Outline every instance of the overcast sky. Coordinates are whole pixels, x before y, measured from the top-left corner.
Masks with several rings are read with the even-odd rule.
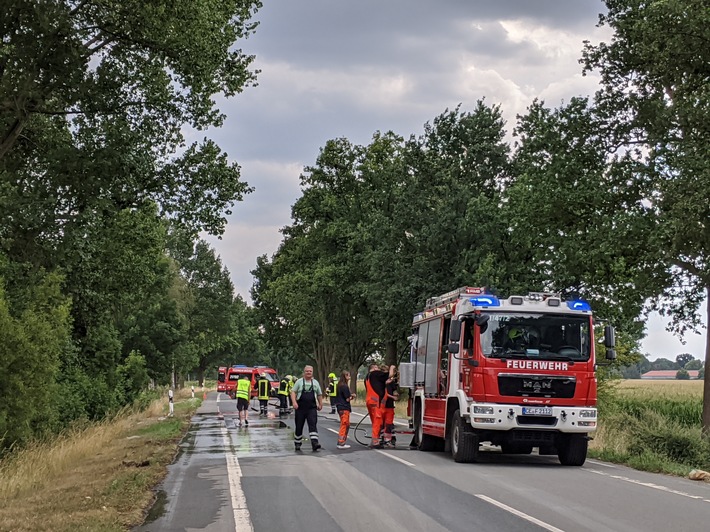
[[[242,168],[242,178],[256,189],[234,208],[222,240],[208,238],[231,273],[237,291],[248,301],[257,256],[274,254],[282,240],[279,229],[291,222],[290,208],[300,195],[299,176],[303,167],[314,163],[321,147],[331,138],[345,137],[355,144],[368,144],[374,132],[391,130],[405,137],[423,134],[423,124],[461,103],[463,111],[472,110],[476,101],[484,97],[488,104],[500,104],[510,132],[517,113],[522,113],[534,98],[543,99],[549,106],[558,106],[573,96],[593,94],[599,79],[594,75],[582,76],[579,61],[583,40],[608,40],[608,29],[595,27],[603,4],[598,0],[263,0],[264,6],[255,17],[260,23],[256,33],[238,45],[247,53],[256,55],[254,66],[259,69],[258,86],[218,105],[228,117],[223,128],[209,133]],[[704,359],[704,338],[693,334],[685,347],[665,331],[662,320],[649,321],[649,335],[642,348],[653,357],[673,358],[683,351]]]

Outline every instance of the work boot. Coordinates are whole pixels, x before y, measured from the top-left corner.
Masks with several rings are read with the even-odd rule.
[[[318,440],[314,440],[312,444],[312,448],[313,452],[315,452],[319,451],[322,447],[318,442]]]
[[[244,420],[244,424],[247,428],[249,425],[249,424],[248,420]]]
[[[336,413],[336,411],[335,407],[332,407],[331,410],[332,411],[329,413],[334,414]]]
[[[370,450],[371,449],[383,449],[383,444],[378,442],[374,443],[374,442],[369,445]]]
[[[301,444],[299,443],[295,443],[295,451],[301,451]]]

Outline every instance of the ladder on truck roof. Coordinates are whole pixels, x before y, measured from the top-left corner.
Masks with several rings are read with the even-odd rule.
[[[427,310],[438,307],[457,300],[462,294],[471,295],[479,295],[485,293],[485,289],[481,287],[473,287],[465,286],[451,291],[439,296],[433,297],[426,300],[425,310]]]

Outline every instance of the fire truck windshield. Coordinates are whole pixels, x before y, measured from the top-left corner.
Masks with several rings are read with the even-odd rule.
[[[588,316],[540,314],[490,313],[490,320],[481,330],[481,346],[484,355],[488,357],[583,361],[589,360],[591,353],[590,325]]]

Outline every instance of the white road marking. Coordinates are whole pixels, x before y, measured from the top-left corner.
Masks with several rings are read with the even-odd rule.
[[[587,459],[587,462],[590,463],[601,466],[609,468],[617,469],[617,466],[610,464],[602,462],[597,461],[595,460]]]
[[[500,502],[485,495],[477,494],[475,496],[513,514],[552,532],[563,532],[562,530],[522,512]]]
[[[416,465],[403,459],[398,457],[393,454],[386,452],[382,450],[374,450],[377,452],[387,457],[397,461],[411,467],[416,467]]]
[[[384,450],[376,450],[376,452],[378,452],[392,459],[400,462],[408,466],[412,467],[416,467],[416,465],[412,463],[391,454],[383,451]],[[339,432],[331,428],[326,429],[336,434],[339,434]]]
[[[242,472],[235,452],[231,451],[231,442],[229,433],[224,426],[221,429],[223,436],[227,465],[228,481],[230,489],[231,498],[231,502],[235,524],[235,530],[239,532],[253,532],[253,527],[249,511],[247,505],[244,493],[241,487],[241,480]]]
[[[619,475],[614,475],[591,469],[582,469],[585,471],[635,484],[665,492],[697,500],[708,503],[710,503],[710,499],[680,491],[664,486],[629,478]]]

